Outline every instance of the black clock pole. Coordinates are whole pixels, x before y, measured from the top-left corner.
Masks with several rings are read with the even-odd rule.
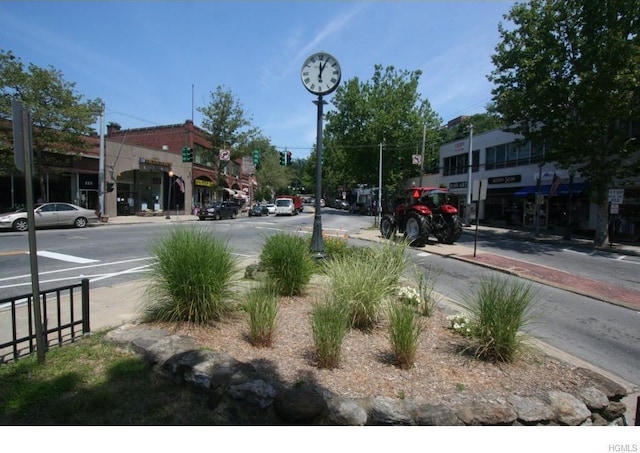
[[[321,209],[322,187],[322,148],[323,126],[323,105],[325,104],[322,95],[318,95],[317,101],[313,101],[317,106],[317,133],[316,156],[316,179],[315,202],[315,210],[311,249],[312,253],[314,253],[316,258],[321,259],[325,259],[322,231]]]

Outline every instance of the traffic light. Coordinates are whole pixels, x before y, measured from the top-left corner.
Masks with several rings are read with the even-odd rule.
[[[188,147],[183,147],[182,150],[182,161],[185,162],[193,162],[193,149]]]
[[[279,160],[280,164],[281,165],[285,166],[286,164],[286,158],[285,153],[281,151],[280,153],[279,151],[280,161]]]
[[[253,164],[256,166],[258,166],[260,162],[260,153],[257,149],[253,151]]]
[[[292,154],[289,150],[286,154],[286,165],[291,165],[291,158]]]
[[[110,182],[107,182],[107,185],[106,192],[112,192],[114,189],[114,183]]]

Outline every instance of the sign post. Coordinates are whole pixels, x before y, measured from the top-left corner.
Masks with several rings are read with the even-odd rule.
[[[479,213],[479,202],[486,200],[487,192],[488,180],[484,179],[485,180],[473,180],[473,186],[472,197],[476,204],[476,213],[475,218],[476,218],[474,246],[474,257],[476,257],[477,239],[478,235]]]
[[[27,218],[28,222],[28,234],[30,257],[32,289],[34,318],[37,354],[38,362],[42,364],[45,360],[45,345],[43,333],[41,306],[39,287],[39,277],[35,229],[33,192],[32,153],[31,115],[17,100],[12,99],[14,151],[16,166],[24,172],[25,176]],[[21,160],[17,154],[22,154]]]

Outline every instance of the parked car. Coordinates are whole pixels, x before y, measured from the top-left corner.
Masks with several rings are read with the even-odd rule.
[[[83,208],[73,204],[61,202],[36,203],[34,210],[34,219],[36,228],[50,227],[71,226],[78,228],[85,228],[89,222],[98,222],[98,214],[93,210]],[[15,231],[28,231],[29,228],[26,208],[22,208],[13,212],[0,215],[0,228],[7,229],[12,229]]]
[[[260,205],[256,204],[249,209],[248,214],[251,217],[256,216],[260,216],[264,215],[267,216],[269,215],[269,211],[266,205]]]
[[[203,221],[209,219],[219,220],[224,218],[228,218],[235,219],[239,212],[239,206],[237,203],[229,201],[220,202],[214,203],[201,210],[198,214],[199,220]]]
[[[266,206],[269,214],[276,214],[276,208],[275,204],[267,204]]]
[[[335,201],[334,208],[344,210],[348,210],[350,209],[350,205],[346,200],[336,199]]]

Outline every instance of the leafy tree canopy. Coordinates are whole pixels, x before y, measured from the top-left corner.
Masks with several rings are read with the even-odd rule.
[[[247,143],[257,135],[260,135],[255,129],[251,127],[251,119],[246,114],[241,102],[236,98],[231,90],[223,86],[217,86],[216,90],[210,93],[209,103],[205,106],[196,109],[203,115],[201,127],[210,134],[213,149],[233,149],[237,146],[243,143]]]
[[[617,1],[613,0],[584,1],[580,0],[534,0],[514,5],[505,17],[513,26],[498,25],[501,39],[492,58],[495,68],[488,78],[496,85],[492,92],[496,110],[513,130],[531,141],[549,144],[547,158],[565,168],[573,168],[590,181],[592,201],[599,205],[595,244],[603,245],[607,238],[607,189],[624,178],[638,174],[640,130],[640,37],[640,0]]]
[[[84,137],[96,133],[92,128],[101,112],[103,103],[100,99],[84,100],[82,95],[75,93],[75,83],[65,81],[62,73],[52,67],[42,68],[30,63],[27,67],[12,52],[0,50],[0,123],[0,172],[5,174],[15,170],[13,163],[13,144],[12,129],[10,121],[12,117],[12,98],[17,100],[31,113],[35,172],[41,180],[40,196],[44,199],[44,173],[61,165],[67,166],[70,157],[87,149],[89,145]]]
[[[332,101],[334,108],[326,114],[327,124],[325,128],[323,151],[324,169],[323,183],[326,177],[326,193],[330,195],[341,187],[347,189],[361,183],[373,186],[378,185],[380,143],[383,143],[383,185],[392,191],[397,189],[407,177],[419,175],[420,166],[412,164],[412,154],[421,154],[425,124],[427,147],[436,142],[436,150],[442,140],[438,132],[442,120],[435,114],[427,100],[422,99],[417,89],[421,71],[397,70],[392,66],[375,65],[372,80],[364,82],[356,78],[345,81],[336,91]]]

